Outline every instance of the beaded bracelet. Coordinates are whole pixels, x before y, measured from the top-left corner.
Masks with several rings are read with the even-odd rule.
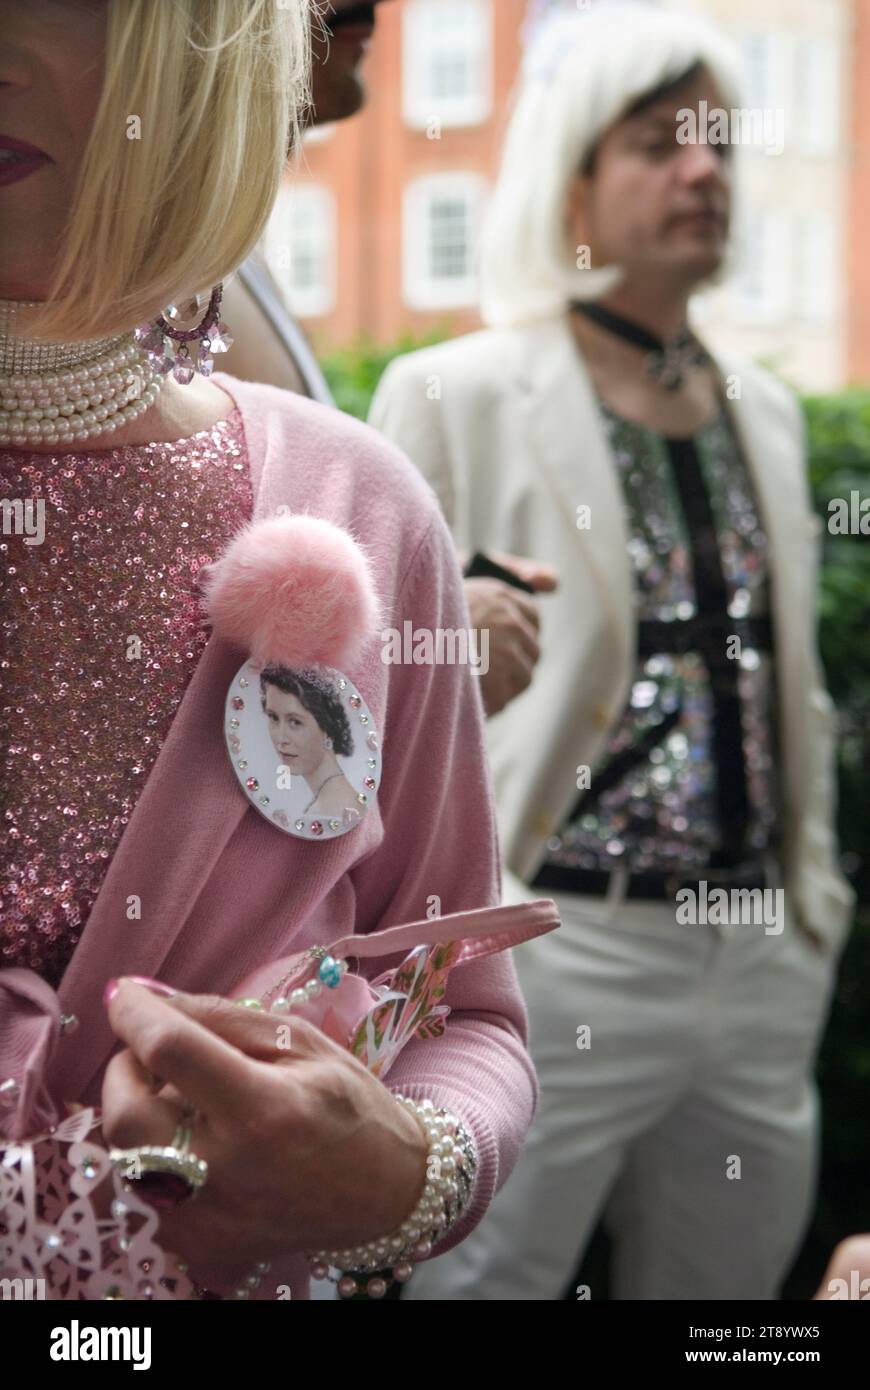
[[[413,1262],[427,1258],[435,1242],[445,1237],[468,1206],[477,1166],[477,1153],[473,1138],[464,1125],[450,1112],[436,1108],[429,1098],[419,1102],[394,1093],[394,1098],[416,1116],[429,1142],[426,1185],[412,1213],[394,1234],[344,1250],[321,1251],[309,1256],[312,1277],[332,1281],[344,1299],[363,1292],[370,1298],[381,1299],[393,1283],[405,1283],[413,1275]],[[232,1300],[249,1300],[272,1266],[264,1260],[226,1297]],[[223,1297],[191,1280],[196,1299],[219,1299]],[[176,1261],[179,1273],[190,1273],[187,1261]],[[343,1271],[337,1278],[329,1273],[330,1266]],[[369,1275],[363,1283],[352,1275]]]
[[[349,1299],[360,1292],[379,1300],[393,1283],[406,1283],[413,1273],[413,1262],[426,1259],[431,1253],[434,1243],[444,1237],[460,1218],[470,1198],[477,1166],[477,1155],[473,1138],[459,1119],[449,1111],[436,1108],[429,1098],[420,1102],[394,1093],[394,1098],[414,1115],[428,1139],[427,1176],[421,1196],[411,1214],[394,1232],[347,1249],[317,1252],[309,1256],[312,1278],[327,1279],[336,1284],[340,1296]],[[371,1276],[362,1282],[352,1276],[360,1274]],[[337,1278],[329,1273],[331,1267],[342,1272]]]

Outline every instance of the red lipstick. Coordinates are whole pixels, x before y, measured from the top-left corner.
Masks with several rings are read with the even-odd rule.
[[[27,142],[0,134],[0,186],[17,182],[25,178],[50,161],[49,157],[42,151]]]

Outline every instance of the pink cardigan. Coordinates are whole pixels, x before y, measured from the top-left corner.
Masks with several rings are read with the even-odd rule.
[[[377,803],[357,829],[325,844],[306,842],[282,833],[251,808],[232,775],[222,737],[222,712],[227,687],[246,654],[211,637],[116,853],[59,991],[62,1010],[80,1018],[78,1031],[60,1040],[48,1076],[54,1094],[98,1105],[103,1072],[116,1044],[101,999],[106,980],[124,973],[155,977],[186,991],[228,993],[258,966],[308,946],[423,918],[431,895],[440,898],[440,914],[500,902],[500,877],[491,787],[485,759],[482,704],[476,679],[467,667],[383,664],[377,641],[347,673],[366,698],[383,739],[383,775]],[[282,503],[293,512],[311,512],[348,529],[367,549],[390,627],[467,628],[469,621],[453,546],[433,493],[405,457],[366,426],[289,392],[217,374],[214,379],[237,401],[245,427],[257,519],[272,514]],[[527,1016],[509,953],[469,964],[451,975],[446,1000],[452,1010],[444,1038],[410,1043],[389,1073],[389,1087],[454,1108],[474,1134],[480,1156],[474,1201],[440,1248],[446,1250],[472,1231],[512,1169],[534,1113],[538,1086],[527,1048]],[[293,1256],[285,1273],[294,1297],[308,1298],[307,1268]],[[141,920],[127,918],[129,896],[141,899]]]

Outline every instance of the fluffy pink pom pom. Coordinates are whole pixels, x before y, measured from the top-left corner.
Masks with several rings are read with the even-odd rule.
[[[323,665],[344,669],[351,666],[380,625],[380,610],[367,558],[350,535],[325,519],[295,514],[252,523],[235,537],[221,557],[203,571],[204,602],[213,627],[224,639],[247,650],[255,662],[265,664],[271,662],[292,667]]]

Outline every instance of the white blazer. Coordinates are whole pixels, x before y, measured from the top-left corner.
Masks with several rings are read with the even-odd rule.
[[[561,573],[559,590],[540,597],[542,653],[530,687],[487,723],[509,897],[524,892],[510,874],[527,884],[545,858],[547,838],[558,829],[575,802],[577,766],[595,766],[628,698],[637,653],[634,596],[620,486],[596,398],[566,316],[520,328],[477,332],[394,360],[380,380],[369,421],[411,456],[436,493],[459,548],[509,551],[553,563]],[[818,662],[814,619],[821,523],[811,508],[805,465],[804,427],[800,407],[788,389],[748,360],[711,353],[732,398],[729,405],[753,480],[770,547],[772,612],[779,692],[785,888],[799,924],[832,954],[840,948],[850,923],[854,894],[838,868],[835,835],[834,712]],[[591,508],[589,524],[577,527],[578,506]]]

